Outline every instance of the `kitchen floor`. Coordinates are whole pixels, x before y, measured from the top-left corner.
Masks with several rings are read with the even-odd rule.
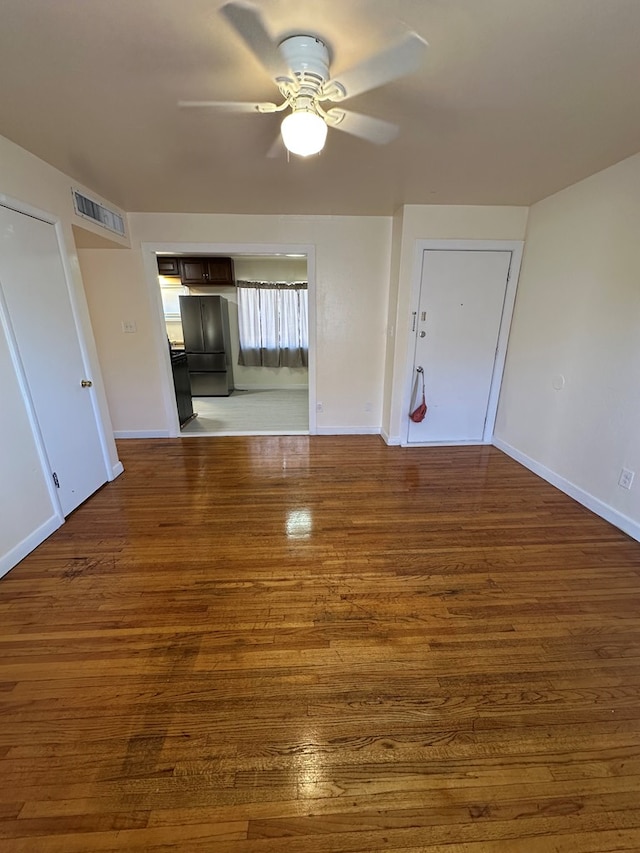
[[[181,434],[185,436],[224,435],[284,435],[307,434],[309,429],[308,390],[280,390],[240,391],[236,390],[228,397],[193,397],[193,410],[199,414],[182,429]]]

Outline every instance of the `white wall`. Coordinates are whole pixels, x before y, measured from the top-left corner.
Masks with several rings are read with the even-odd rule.
[[[413,284],[422,259],[416,257],[416,241],[428,239],[439,240],[523,240],[525,231],[528,209],[524,207],[492,206],[436,206],[406,205],[394,219],[392,268],[398,280],[391,283],[391,291],[397,292],[390,305],[389,345],[394,354],[387,364],[385,390],[385,418],[382,424],[384,438],[391,443],[399,443],[406,432],[407,412],[403,411],[404,395],[411,368],[411,357],[409,353],[409,340],[411,325],[411,298]],[[391,311],[396,312],[392,320]]]
[[[640,155],[634,156],[531,207],[525,249],[496,428],[497,444],[640,539]],[[631,492],[617,485],[622,466],[637,472]]]
[[[211,244],[315,246],[316,316],[316,397],[324,408],[317,418],[318,432],[378,432],[381,418],[389,278],[391,218],[380,217],[290,216],[138,213],[129,215],[133,250],[114,253],[89,250],[82,252],[82,267],[115,430],[126,432],[169,430],[162,383],[169,380],[166,368],[158,365],[158,351],[153,341],[158,324],[158,308],[148,309],[150,286],[141,269],[142,244],[201,244],[203,248]],[[119,320],[134,311],[138,330],[136,343],[119,330]],[[135,354],[136,370],[127,370],[128,356]],[[139,398],[141,380],[146,383],[144,400]]]
[[[165,320],[165,327],[167,332],[167,336],[170,342],[179,346],[184,346],[184,336],[181,320]]]
[[[234,261],[235,280],[292,282],[299,281],[307,281],[307,267],[306,258],[274,257],[270,258],[256,257],[236,257]]]
[[[201,245],[221,244],[274,245],[315,245],[317,295],[316,398],[324,409],[317,417],[318,432],[379,432],[381,425],[386,439],[399,442],[403,420],[402,401],[409,363],[407,359],[411,291],[417,239],[522,240],[526,224],[527,208],[515,207],[408,206],[404,207],[394,219],[383,217],[288,216],[196,214],[129,214],[133,251],[115,254],[89,249],[81,255],[85,282],[115,430],[133,434],[167,434],[170,427],[162,385],[168,375],[159,364],[152,327],[158,324],[157,306],[147,309],[150,283],[144,279],[140,263],[142,244]],[[121,333],[120,323],[134,305],[139,338]],[[141,383],[146,382],[144,398],[137,399]],[[128,372],[127,365],[135,357],[137,369]]]
[[[78,253],[92,325],[100,362],[113,429],[136,432],[143,434],[160,430],[167,434],[163,401],[159,390],[162,379],[162,366],[155,355],[155,340],[152,325],[157,309],[145,284],[141,253],[129,250],[81,249]],[[125,333],[121,323],[126,320],[135,323],[136,333]]]
[[[12,566],[35,546],[59,524],[45,478],[16,369],[12,359],[6,329],[0,326],[0,387],[2,391],[2,412],[0,416],[0,574]],[[92,378],[107,438],[110,461],[114,470],[118,464],[117,452],[112,438],[107,406],[89,321],[75,247],[75,232],[88,242],[102,241],[100,229],[76,216],[73,210],[71,186],[81,188],[68,177],[6,139],[0,137],[0,202],[10,206],[16,201],[60,218],[64,236],[64,249],[72,276],[71,285],[89,358]],[[100,199],[88,190],[92,197]],[[119,238],[121,244],[127,243]]]

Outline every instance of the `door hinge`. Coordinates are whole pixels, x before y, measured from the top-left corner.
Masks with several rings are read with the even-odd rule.
[[[56,472],[53,472],[52,477],[53,475],[54,486],[55,484],[56,488],[60,488],[60,485],[58,477]]]

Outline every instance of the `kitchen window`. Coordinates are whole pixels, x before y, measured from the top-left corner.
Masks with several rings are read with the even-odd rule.
[[[237,281],[240,350],[238,363],[245,366],[280,367],[308,367],[308,288],[306,282],[285,283]]]

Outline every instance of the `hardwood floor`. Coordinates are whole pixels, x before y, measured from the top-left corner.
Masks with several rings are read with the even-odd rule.
[[[110,851],[214,851],[220,853],[601,853],[640,850],[640,546],[493,448],[388,448],[377,438],[292,436],[120,442],[126,473],[78,509],[61,529],[0,582],[0,850],[15,853],[106,853]]]

